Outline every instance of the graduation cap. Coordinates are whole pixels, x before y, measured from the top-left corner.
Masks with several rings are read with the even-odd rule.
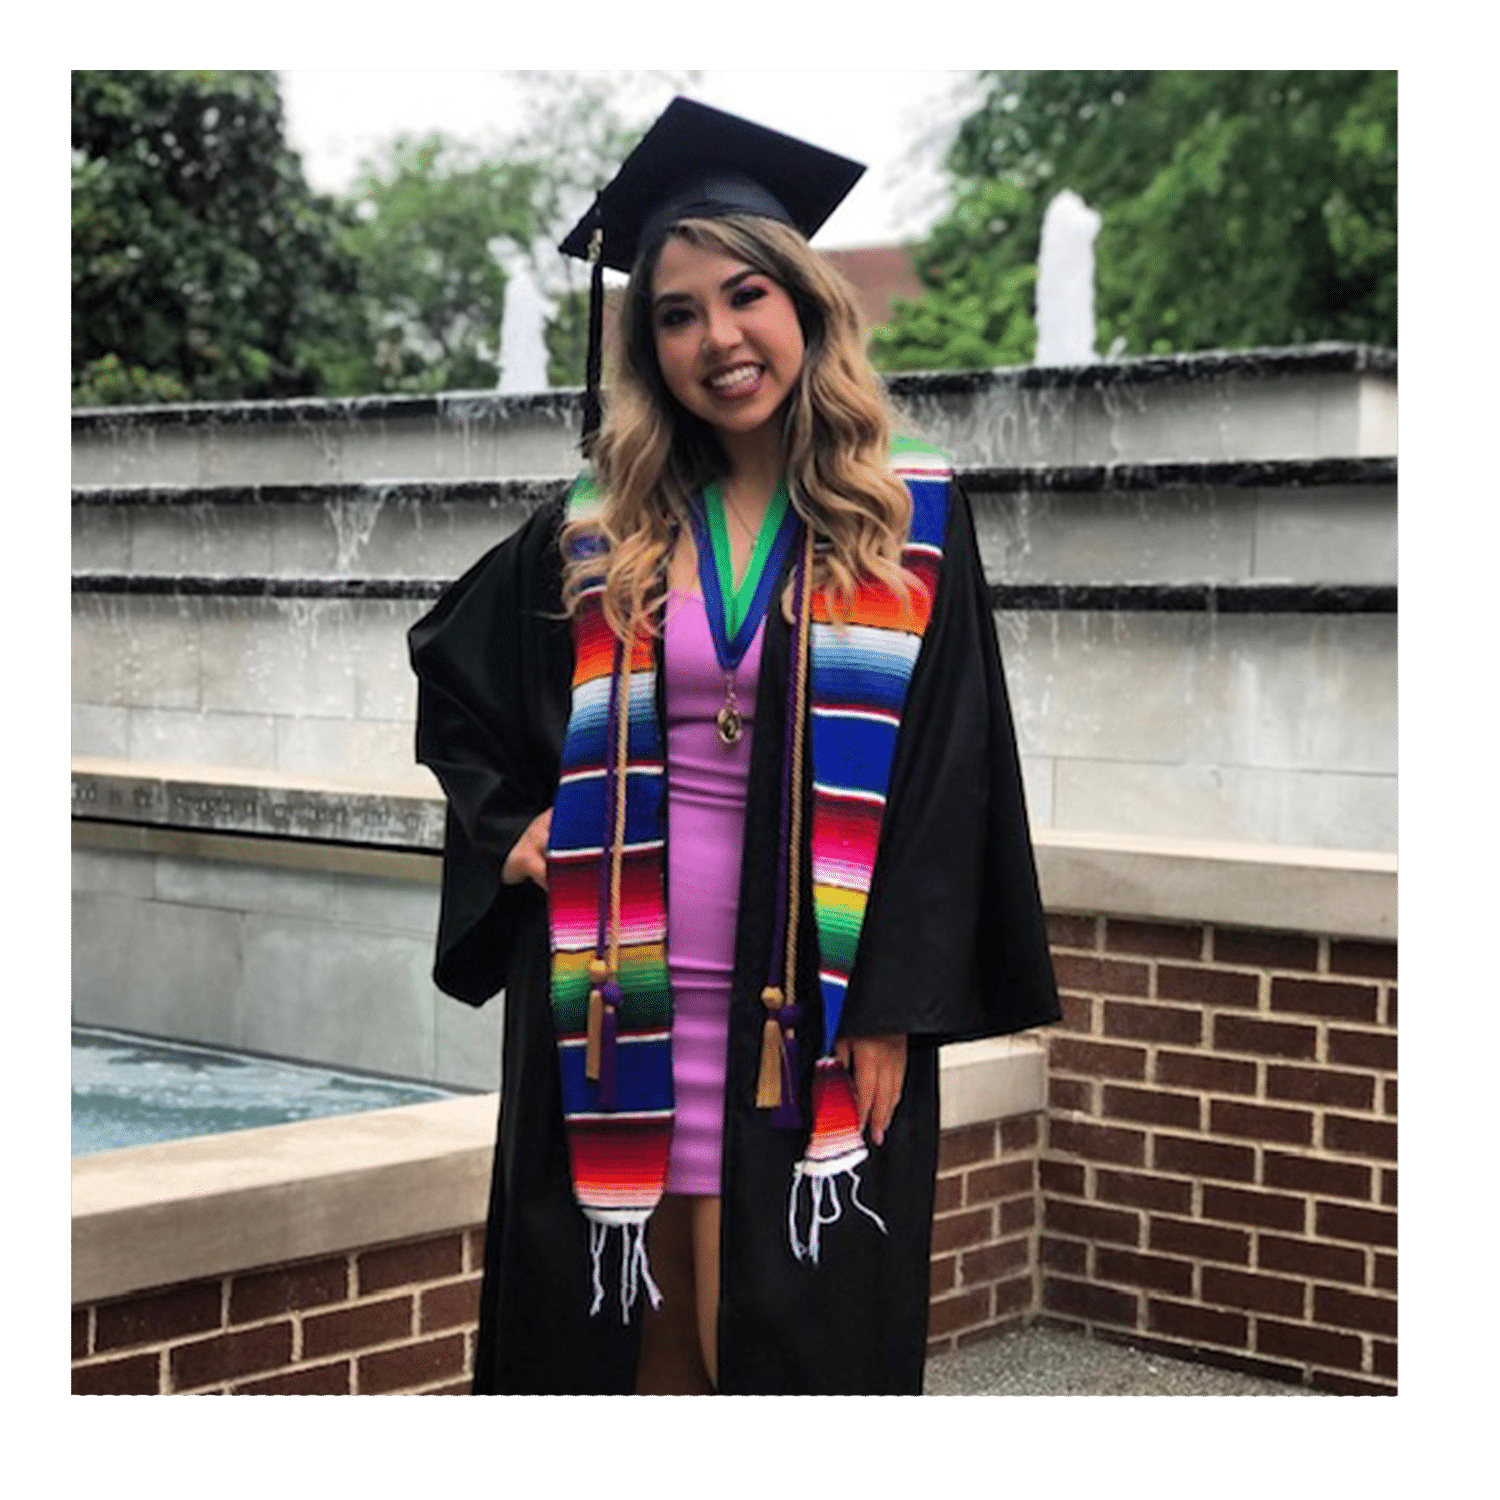
[[[776,131],[679,96],[670,103],[559,247],[564,254],[592,262],[589,343],[583,437],[585,452],[599,424],[599,384],[604,266],[629,273],[641,253],[654,247],[673,224],[687,218],[715,218],[739,213],[765,217],[793,226],[810,239],[866,170],[863,165]]]

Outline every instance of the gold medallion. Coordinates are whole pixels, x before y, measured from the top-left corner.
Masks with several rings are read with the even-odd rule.
[[[719,711],[716,717],[718,733],[722,743],[726,745],[734,745],[741,739],[743,731],[743,721],[736,705],[732,701],[726,703]]]

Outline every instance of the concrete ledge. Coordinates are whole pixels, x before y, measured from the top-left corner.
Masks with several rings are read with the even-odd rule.
[[[1048,909],[1383,939],[1397,936],[1397,856],[1387,853],[1036,830],[1034,837],[1044,900]],[[73,806],[76,835],[82,843],[101,842],[106,826],[134,830],[131,846],[147,852],[170,829],[172,853],[190,853],[194,838],[216,839],[215,856],[308,869],[335,857],[320,845],[362,850],[366,869],[387,852],[430,858],[441,851],[443,816],[442,798],[369,787],[318,785],[310,778],[260,771],[166,767],[79,758],[73,762]]]
[[[130,1148],[79,1158],[72,1163],[72,1299],[75,1306],[144,1290],[470,1227],[485,1220],[497,1117],[497,1095],[486,1095]],[[964,1043],[945,1050],[940,1061],[943,1130],[1040,1110],[1045,1102],[1045,1050],[1040,1038],[1026,1036]]]
[[[1397,935],[1397,855],[1388,853],[1235,844],[1040,830],[1034,836],[1043,901],[1049,910],[1189,921],[1394,941]]]

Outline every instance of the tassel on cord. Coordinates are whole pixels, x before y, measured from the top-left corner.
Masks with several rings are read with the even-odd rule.
[[[767,1012],[764,1023],[756,1099],[756,1107],[774,1109],[783,1102],[783,1062],[782,1031],[776,1014],[782,1007],[784,998],[781,989],[768,985],[763,991],[761,998]]]
[[[596,1082],[600,1079],[602,1034],[604,1005],[602,987],[608,977],[608,965],[602,958],[595,958],[589,964],[589,974],[591,986],[588,999],[585,1075],[588,1080]]]

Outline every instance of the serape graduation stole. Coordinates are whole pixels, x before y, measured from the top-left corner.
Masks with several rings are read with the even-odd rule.
[[[647,633],[621,643],[604,620],[602,557],[599,574],[586,580],[574,612],[575,670],[548,849],[552,1011],[575,1200],[590,1224],[594,1314],[603,1304],[603,1256],[612,1229],[621,1235],[620,1310],[627,1319],[643,1284],[654,1306],[660,1301],[645,1254],[645,1225],[665,1189],[672,1125],[671,997],[666,952],[665,756],[657,713],[654,641]],[[790,1188],[789,1234],[797,1258],[819,1259],[821,1227],[839,1217],[837,1178],[848,1176],[855,1205],[881,1223],[857,1198],[857,1168],[866,1156],[851,1081],[833,1051],[869,894],[904,702],[937,588],[951,477],[946,459],[925,445],[898,439],[891,459],[914,499],[912,528],[902,562],[918,582],[907,605],[882,584],[865,583],[840,624],[809,584],[806,548],[799,564],[782,815],[782,911],[778,917],[777,954],[790,942],[784,987],[768,983],[760,1104],[773,1110],[773,1124],[802,1129],[795,1093],[798,1007],[794,993],[798,846],[809,835],[824,1033],[814,1075],[810,1137]],[[568,519],[586,519],[602,501],[591,476],[583,476],[569,497]],[[790,773],[805,752],[811,756],[812,806],[803,820],[799,779]],[[809,1183],[813,1212],[805,1238],[797,1228],[801,1183]],[[578,555],[596,555],[603,544],[585,540]]]

